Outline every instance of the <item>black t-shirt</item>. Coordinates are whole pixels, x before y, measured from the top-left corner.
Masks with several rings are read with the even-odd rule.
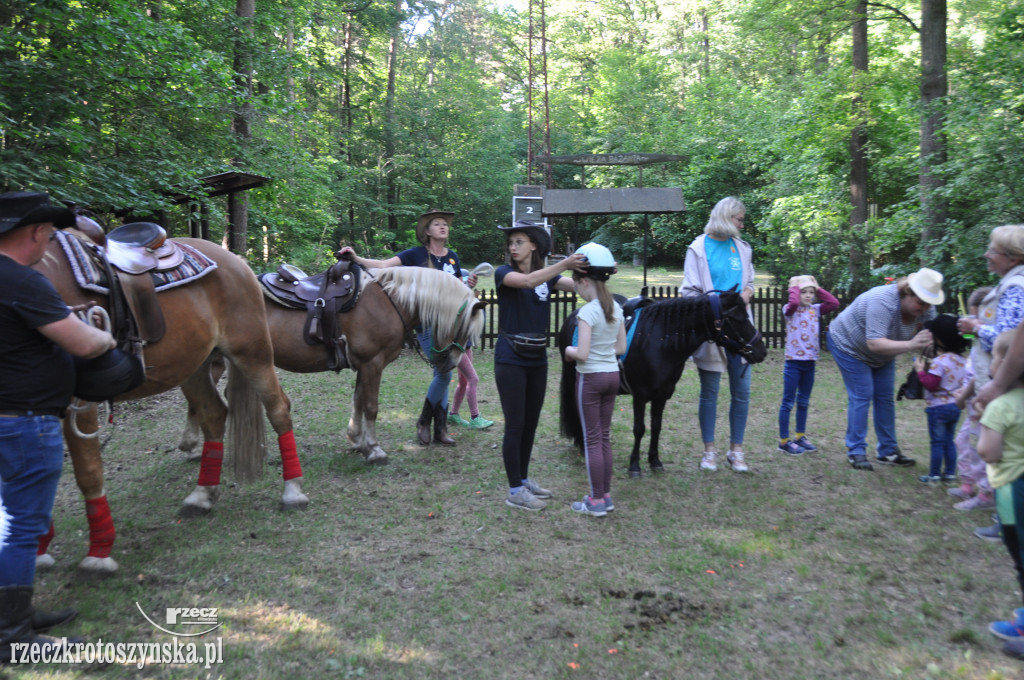
[[[75,381],[73,361],[69,354],[36,329],[65,318],[71,313],[48,279],[40,273],[0,254],[0,409],[46,409],[67,407],[71,399]]]
[[[449,248],[445,256],[437,257],[431,254],[425,246],[418,246],[400,252],[396,254],[403,266],[417,266],[438,269],[455,276],[461,280],[461,265],[457,254]]]
[[[550,295],[554,292],[556,283],[563,277],[558,275],[532,289],[516,288],[502,285],[504,277],[515,269],[508,265],[501,265],[494,272],[498,303],[499,329],[502,333],[516,334],[521,333],[546,333],[549,325],[550,309]],[[505,338],[499,336],[495,347],[494,362],[499,363],[526,366],[540,366],[548,364],[546,356],[534,360],[524,359],[516,355]]]

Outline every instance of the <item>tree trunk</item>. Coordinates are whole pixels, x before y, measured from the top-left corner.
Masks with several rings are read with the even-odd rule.
[[[235,35],[234,56],[235,85],[237,93],[237,103],[232,120],[232,130],[236,138],[238,154],[232,161],[232,166],[245,167],[245,151],[251,134],[250,125],[252,118],[253,74],[252,41],[254,33],[255,0],[236,0],[236,14],[240,21],[241,31]],[[248,197],[245,191],[231,195],[229,202],[230,219],[226,241],[229,250],[243,257],[247,254]]]
[[[382,162],[386,195],[385,202],[387,211],[388,229],[393,235],[398,232],[398,221],[395,212],[398,201],[394,162],[396,146],[395,137],[395,101],[397,74],[398,52],[401,41],[402,28],[401,22],[404,15],[402,11],[403,0],[395,0],[394,8],[397,19],[391,29],[391,39],[389,44],[387,78],[387,90],[385,104],[384,139],[384,152]]]
[[[868,217],[867,194],[867,179],[868,173],[866,147],[868,140],[864,121],[863,98],[860,92],[868,70],[867,13],[867,0],[858,0],[854,13],[854,22],[852,26],[852,53],[854,88],[853,111],[854,127],[851,134],[850,145],[851,168],[850,173],[850,193],[852,208],[850,216],[851,243],[849,256],[850,292],[856,292],[866,288],[868,263],[868,239],[866,222]]]
[[[939,192],[946,182],[934,169],[947,161],[946,140],[943,132],[944,116],[944,99],[948,93],[948,83],[946,69],[946,35],[947,5],[946,0],[921,0],[921,75],[920,90],[922,113],[920,132],[920,165],[919,184],[923,220],[919,252],[922,265],[935,266],[941,256],[939,244],[947,215],[947,204]]]

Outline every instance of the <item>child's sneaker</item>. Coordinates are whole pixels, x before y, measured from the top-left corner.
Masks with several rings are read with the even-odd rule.
[[[744,460],[744,452],[740,451],[730,451],[727,455],[726,459],[733,471],[740,472],[746,472],[750,470]]]
[[[946,491],[951,496],[965,500],[971,498],[973,495],[973,487],[961,485],[960,487],[951,488]]]
[[[805,449],[794,441],[788,441],[785,443],[779,445],[778,449],[779,451],[793,456],[802,455]]]
[[[958,479],[956,474],[941,474],[941,482],[947,484],[953,483],[957,483],[957,479]]]
[[[991,509],[997,506],[993,497],[980,494],[969,499],[960,502],[953,505],[953,508],[965,511],[979,509]]]
[[[717,453],[713,451],[706,451],[703,455],[700,464],[700,468],[704,470],[713,471],[717,471]]]
[[[1015,640],[1024,637],[1024,630],[1018,621],[997,621],[990,624],[989,629],[993,634],[1005,640]]]
[[[465,424],[472,429],[485,429],[493,425],[494,421],[486,419],[479,415],[477,415]]]
[[[924,475],[919,477],[919,481],[924,484],[936,484],[940,483],[941,479],[940,475]]]
[[[606,512],[612,512],[615,508],[613,500],[611,496],[604,496],[604,500],[605,508]]]
[[[588,496],[585,496],[582,501],[572,502],[571,509],[575,512],[596,517],[602,517],[607,515],[606,508],[604,501],[595,501]]]
[[[806,436],[802,436],[795,440],[795,443],[802,448],[805,452],[814,452],[818,450],[816,446],[808,440]]]
[[[447,419],[448,423],[460,426],[465,427],[470,425],[470,421],[467,421],[463,418],[457,413],[450,413]]]

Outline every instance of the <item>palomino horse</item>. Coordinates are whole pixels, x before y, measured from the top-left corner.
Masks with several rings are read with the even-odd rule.
[[[216,267],[188,284],[173,286],[157,295],[167,329],[163,337],[144,346],[143,358],[147,373],[144,385],[117,398],[120,402],[155,395],[179,385],[198,414],[204,437],[204,462],[196,489],[184,502],[183,515],[208,510],[201,503],[212,496],[219,484],[226,422],[230,430],[236,477],[247,482],[261,474],[264,466],[264,430],[257,396],[278,436],[284,472],[283,508],[304,508],[309,500],[301,491],[302,472],[296,451],[289,401],[280,386],[273,365],[273,353],[259,283],[247,264],[240,258],[208,241],[192,239],[176,239],[216,263]],[[88,576],[115,572],[118,564],[110,557],[115,531],[105,494],[102,462],[98,440],[79,437],[73,430],[71,420],[76,419],[78,431],[87,434],[97,431],[97,408],[90,408],[64,418],[65,440],[70,452],[76,481],[85,499],[90,531],[90,550],[78,569]],[[106,308],[109,296],[82,289],[76,282],[74,271],[57,240],[50,244],[46,257],[35,267],[49,278],[69,306],[92,301]],[[231,366],[228,388],[229,410],[220,398],[210,377],[209,361],[215,349],[226,357]]]
[[[639,455],[640,445],[646,430],[644,425],[646,404],[651,402],[651,435],[648,462],[653,472],[664,471],[659,455],[659,440],[664,408],[682,374],[686,360],[705,342],[710,341],[742,355],[750,364],[764,361],[766,350],[760,333],[752,324],[740,295],[732,291],[695,297],[681,297],[655,302],[644,299],[627,304],[626,313],[633,326],[626,356],[621,363],[621,394],[631,393],[633,397],[633,429],[634,441],[629,468],[630,477],[640,477]],[[566,319],[558,336],[558,345],[563,358],[561,382],[560,419],[562,435],[573,439],[577,446],[583,446],[583,437],[575,396],[575,364],[564,360],[565,347],[571,344],[577,322],[575,312]]]
[[[352,411],[347,430],[348,443],[371,463],[387,463],[387,454],[377,442],[376,429],[380,384],[383,370],[400,355],[406,337],[416,325],[431,329],[433,350],[431,360],[445,370],[451,370],[457,365],[468,342],[478,344],[484,321],[483,315],[484,303],[477,300],[472,291],[457,278],[440,270],[418,267],[394,267],[367,271],[364,276],[359,301],[351,310],[336,315],[341,335],[346,341],[346,356],[349,367],[356,372],[356,384],[352,399]],[[307,312],[289,308],[266,299],[266,316],[273,342],[275,366],[299,374],[328,371],[328,355],[323,346],[307,344],[302,336]],[[182,442],[194,439],[195,424],[194,409],[190,408],[189,420]]]

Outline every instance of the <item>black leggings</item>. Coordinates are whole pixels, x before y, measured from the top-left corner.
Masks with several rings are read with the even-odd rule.
[[[1015,524],[1002,524],[1002,536],[1004,544],[1014,564],[1017,580],[1024,595],[1024,549],[1024,516],[1024,475],[1009,484],[1009,488],[997,490],[996,494],[1007,493],[1012,493],[1013,508],[1015,516]]]
[[[547,385],[547,366],[525,367],[508,364],[494,364],[495,380],[501,403],[505,424],[502,448],[503,460],[510,488],[521,486],[523,480],[528,478],[528,467]]]

